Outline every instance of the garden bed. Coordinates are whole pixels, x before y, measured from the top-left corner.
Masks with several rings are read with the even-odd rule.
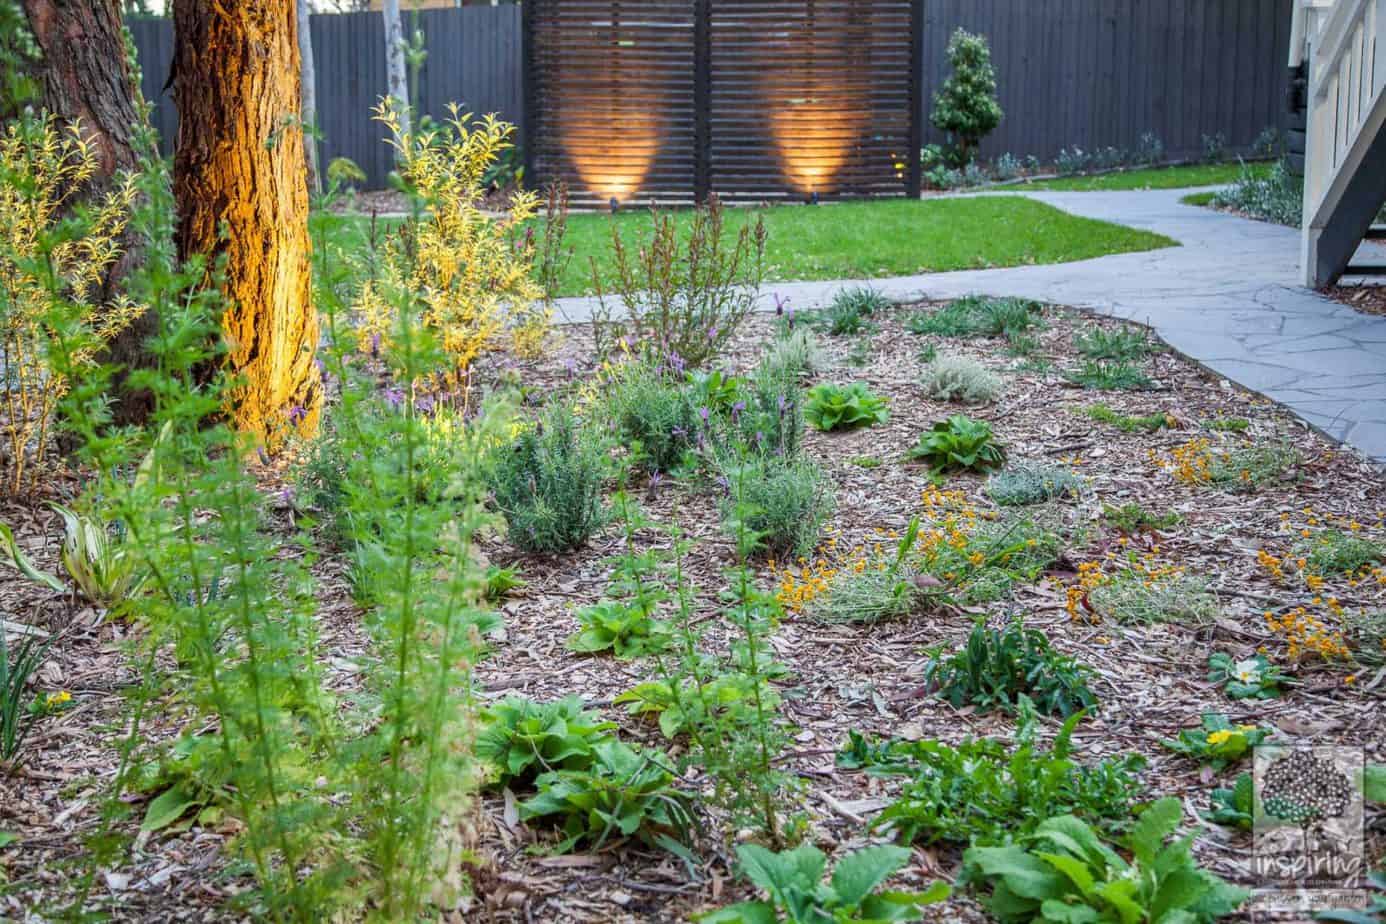
[[[1276,406],[1162,349],[1134,359],[1121,375],[1113,363],[1088,369],[1088,383],[1143,379],[1141,390],[1095,391],[1070,378],[1089,361],[1073,345],[1078,335],[1139,329],[1060,308],[1045,309],[1043,326],[1012,339],[912,333],[935,304],[877,312],[856,335],[821,337],[829,365],[809,381],[863,382],[890,402],[887,422],[845,433],[808,431],[804,449],[836,486],[836,507],[819,551],[789,573],[759,562],[758,579],[794,600],[800,567],[833,572],[889,553],[914,516],[969,509],[983,521],[1020,512],[1063,539],[1051,563],[994,600],[936,607],[873,625],[829,623],[790,609],[770,640],[788,675],[776,682],[794,741],[781,763],[803,786],[788,813],[802,812],[807,839],[834,855],[872,841],[865,824],[895,794],[900,782],[838,767],[835,758],[851,732],[908,738],[1014,737],[1015,718],[935,698],[923,676],[928,647],[956,648],[982,617],[997,626],[1015,614],[1093,671],[1090,686],[1099,703],[1073,734],[1080,760],[1142,754],[1142,799],[1173,795],[1185,800],[1185,825],[1200,829],[1194,852],[1207,869],[1248,886],[1249,833],[1197,823],[1193,814],[1248,764],[1214,772],[1160,744],[1212,712],[1273,729],[1280,740],[1366,746],[1368,762],[1386,761],[1385,674],[1377,667],[1288,657],[1286,639],[1266,624],[1304,607],[1335,631],[1349,616],[1386,610],[1386,579],[1376,572],[1316,575],[1295,563],[1300,547],[1336,530],[1386,543],[1386,477],[1352,451],[1337,447]],[[19,837],[0,853],[0,869],[11,881],[0,915],[52,911],[71,896],[79,844],[97,828],[98,791],[116,768],[112,745],[127,708],[120,692],[134,677],[122,643],[137,631],[5,574],[0,610],[62,638],[39,678],[42,688],[72,696],[39,722],[22,772],[0,778],[0,829]],[[546,855],[553,833],[517,822],[513,799],[493,792],[463,826],[479,859],[474,918],[513,921],[672,921],[753,894],[733,873],[716,812],[702,809],[707,832],[686,858],[631,841],[594,852]],[[528,585],[500,605],[504,623],[478,673],[486,698],[516,695],[547,701],[573,693],[619,726],[622,740],[668,749],[659,729],[613,702],[651,674],[648,662],[575,654],[564,642],[579,627],[572,612],[601,598],[624,536],[615,522],[578,552],[551,557],[521,556],[498,534],[484,544],[491,564],[517,566]],[[220,850],[235,822],[210,819],[136,838],[134,851],[102,867],[91,896],[122,920],[218,919],[228,897],[251,882]],[[938,478],[901,458],[923,430],[957,412],[988,422],[1012,462],[1039,462],[1080,477],[1081,491],[1034,507],[998,508],[982,476],[964,473]],[[699,592],[693,610],[715,644],[728,639],[714,598],[735,551],[719,523],[717,485],[665,476],[629,487],[651,521],[676,526],[691,544],[685,570]],[[1187,578],[1210,593],[1207,607],[1171,622],[1126,621],[1093,612],[1081,591],[1095,564],[1114,574],[1131,555],[1159,581]],[[344,699],[358,694],[354,661],[367,649],[341,554],[313,561],[329,684]],[[972,358],[1001,377],[1003,392],[992,402],[965,408],[923,395],[921,353]],[[1263,648],[1296,682],[1281,698],[1230,700],[1207,676],[1214,651],[1247,659]],[[546,359],[517,367],[524,384],[537,394],[580,387],[594,371],[588,330],[564,327]],[[961,850],[946,844],[919,847],[893,884],[914,889],[955,876]],[[55,568],[52,516],[43,508],[0,509],[39,564]],[[277,526],[287,534],[301,514],[284,467],[261,471]],[[735,366],[749,369],[775,331],[776,319],[760,316],[745,325],[727,352]],[[1279,463],[1234,472],[1222,487],[1203,483],[1207,465],[1248,448],[1274,450]],[[925,912],[931,921],[987,920],[965,891]],[[154,705],[147,732],[156,741],[181,731],[180,711]],[[1369,814],[1368,858],[1383,854],[1382,816]],[[666,534],[642,528],[636,543],[668,546]],[[1143,529],[1133,505],[1162,524]],[[1059,724],[1044,720],[1046,742]]]

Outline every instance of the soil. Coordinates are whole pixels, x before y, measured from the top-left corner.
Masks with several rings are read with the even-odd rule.
[[[964,410],[991,423],[1012,458],[1068,466],[1088,480],[1084,499],[1054,504],[1076,537],[1052,570],[1008,599],[968,612],[945,609],[873,626],[827,624],[789,613],[772,640],[776,655],[791,671],[781,685],[784,717],[795,726],[794,748],[783,760],[803,784],[792,810],[805,814],[810,839],[831,854],[880,840],[865,825],[899,783],[835,768],[834,755],[850,731],[957,741],[968,735],[1014,736],[1011,717],[955,708],[931,696],[920,679],[928,647],[961,643],[977,618],[1017,615],[1092,668],[1100,706],[1075,732],[1076,752],[1083,761],[1134,751],[1148,759],[1141,780],[1150,798],[1172,794],[1184,800],[1200,862],[1231,881],[1249,884],[1250,834],[1195,822],[1213,790],[1247,766],[1212,774],[1160,744],[1210,711],[1274,727],[1283,740],[1363,747],[1369,762],[1386,762],[1386,670],[1349,663],[1291,662],[1261,615],[1335,596],[1348,613],[1381,611],[1386,585],[1335,578],[1312,592],[1294,574],[1278,582],[1256,559],[1261,548],[1284,558],[1306,529],[1357,521],[1370,536],[1386,539],[1386,478],[1369,462],[1311,430],[1284,410],[1165,350],[1142,362],[1156,386],[1143,392],[1091,392],[1068,383],[1062,371],[1082,365],[1071,340],[1080,330],[1119,324],[1052,307],[1031,358],[1012,358],[1001,340],[955,340],[909,334],[902,325],[913,306],[880,317],[874,334],[822,340],[833,364],[819,379],[863,382],[891,399],[891,418],[883,425],[847,433],[807,433],[806,452],[829,472],[838,493],[832,524],[843,546],[881,541],[881,531],[902,530],[919,508],[929,473],[900,459],[922,430],[963,408],[926,399],[918,389],[921,347],[973,357],[1005,376],[1007,391],[995,404]],[[123,693],[136,678],[128,647],[142,630],[1,571],[0,608],[12,632],[17,622],[57,636],[36,688],[71,693],[67,708],[36,723],[23,765],[0,776],[0,829],[19,838],[0,852],[0,918],[50,914],[70,897],[86,839],[98,829],[97,806],[117,764],[116,743],[129,716]],[[503,795],[487,793],[470,822],[481,867],[474,875],[476,895],[446,920],[574,922],[676,921],[753,893],[729,868],[731,848],[713,811],[706,811],[695,864],[630,841],[590,854],[548,855],[554,832],[520,825]],[[484,549],[492,563],[518,565],[529,585],[502,605],[505,627],[479,674],[484,698],[518,694],[545,700],[575,692],[619,726],[624,739],[667,748],[657,728],[611,704],[614,697],[649,675],[642,662],[579,656],[564,648],[576,607],[598,600],[621,536],[614,524],[577,553],[553,558],[521,558],[497,535]],[[147,795],[133,795],[128,847],[98,874],[90,905],[118,921],[232,920],[224,900],[251,884],[225,848],[234,822],[141,836],[136,829]],[[1207,580],[1218,601],[1218,617],[1201,624],[1123,625],[1072,620],[1064,605],[1078,565],[1135,547]],[[731,548],[719,529],[716,495],[669,478],[638,488],[647,514],[697,542],[688,565],[700,593],[699,612],[711,615]],[[1302,460],[1286,477],[1243,494],[1183,483],[1155,462],[1196,437],[1224,446],[1289,444]],[[369,650],[340,553],[316,560],[322,638],[331,685],[348,693],[355,683],[349,660]],[[1231,701],[1207,678],[1208,654],[1222,650],[1246,658],[1261,646],[1296,679],[1283,699]],[[57,571],[58,518],[40,501],[77,491],[76,477],[55,475],[42,498],[0,504],[0,514],[39,565]],[[543,362],[498,362],[542,395],[590,374],[594,365],[586,329],[561,328]],[[1102,504],[1131,504],[1183,517],[1174,528],[1124,538],[1102,522]],[[917,888],[957,874],[958,847],[921,847],[892,885]],[[273,527],[287,536],[297,517],[285,459],[262,471]],[[1099,401],[1126,415],[1166,412],[1178,427],[1127,434],[1078,412]],[[148,716],[151,741],[170,741],[185,728],[187,709],[172,690]],[[734,366],[749,367],[759,356],[774,319],[754,318],[728,352]],[[965,892],[928,910],[926,920],[959,922],[988,919]],[[1368,861],[1386,852],[1386,817],[1368,808]],[[981,511],[994,510],[981,476],[949,477]],[[1208,432],[1201,424],[1230,416],[1249,421],[1242,433]]]

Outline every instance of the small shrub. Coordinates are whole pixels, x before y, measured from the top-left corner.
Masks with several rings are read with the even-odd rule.
[[[1217,616],[1217,604],[1204,579],[1184,574],[1181,569],[1149,565],[1138,561],[1108,576],[1088,593],[1088,603],[1093,614],[1120,624],[1147,624],[1159,622],[1174,622],[1196,625],[1210,623]]]
[[[700,924],[771,924],[776,921],[807,922],[891,922],[920,920],[922,907],[945,899],[951,891],[947,884],[937,883],[921,894],[879,890],[883,883],[912,859],[910,850],[885,844],[862,847],[839,860],[827,884],[821,882],[826,868],[826,855],[809,843],[778,854],[756,844],[744,844],[736,849],[742,873],[768,896],[765,900],[739,903],[698,917]]]
[[[1169,412],[1161,411],[1143,416],[1131,416],[1122,414],[1103,404],[1093,404],[1082,409],[1083,414],[1096,421],[1115,427],[1123,432],[1134,432],[1139,430],[1149,432],[1153,432],[1163,428],[1176,426],[1177,422]]]
[[[833,492],[820,467],[811,461],[748,457],[724,468],[722,477],[728,487],[722,513],[727,530],[734,535],[740,527],[758,537],[759,548],[772,557],[795,557],[808,555],[817,544],[823,525],[833,508]]]
[[[926,368],[921,380],[921,388],[926,395],[935,400],[972,404],[990,403],[1000,396],[1004,388],[1001,378],[977,361],[966,357],[943,356],[937,359]]]
[[[1301,462],[1300,451],[1289,445],[1245,446],[1223,452],[1208,452],[1201,482],[1234,492],[1246,492],[1267,484],[1294,480]]]
[[[1153,132],[1146,132],[1141,135],[1134,156],[1135,162],[1143,166],[1153,166],[1163,163],[1165,159],[1165,147],[1158,135]]]
[[[1123,150],[1113,146],[1109,146],[1093,151],[1092,164],[1097,170],[1113,170],[1124,166],[1131,157]]]
[[[960,415],[955,415],[939,422],[920,436],[915,446],[907,450],[906,457],[911,460],[923,462],[939,473],[957,470],[981,471],[1002,466],[1006,458],[1004,449],[994,441],[990,424]]]
[[[1210,135],[1206,134],[1202,135],[1201,142],[1202,159],[1206,163],[1220,163],[1226,159],[1226,149],[1227,143],[1225,134],[1220,131]]]
[[[798,327],[775,338],[762,361],[762,368],[773,377],[785,382],[796,382],[804,377],[822,372],[827,366],[827,360],[812,331],[804,327]]]
[[[1043,325],[1040,306],[1037,302],[1016,298],[994,298],[974,295],[955,300],[937,310],[917,312],[906,321],[906,327],[911,333],[959,337],[1004,337],[1011,339]]]
[[[1225,715],[1208,713],[1203,715],[1201,726],[1196,729],[1181,730],[1176,740],[1162,739],[1161,743],[1173,751],[1219,771],[1238,762],[1264,741],[1272,732],[1254,725],[1234,725]]]
[[[1203,425],[1205,429],[1217,432],[1244,433],[1250,426],[1250,421],[1244,418],[1234,417],[1219,417],[1205,421]]]
[[[582,426],[568,404],[554,404],[533,424],[526,426],[510,445],[496,451],[489,479],[495,503],[507,522],[509,540],[518,548],[527,552],[555,553],[580,547],[607,521],[601,498],[607,471],[605,454],[590,429]]]
[[[621,338],[640,354],[659,362],[676,361],[689,368],[699,368],[718,356],[756,306],[763,270],[766,229],[761,219],[745,224],[734,239],[725,232],[725,209],[715,195],[693,212],[684,244],[679,243],[678,223],[671,212],[652,209],[651,236],[632,249],[622,240],[619,224],[612,222],[612,244],[616,273],[614,287],[622,309],[608,307],[605,288],[593,265],[599,303],[592,322],[598,354],[605,354]]]
[[[1269,699],[1277,697],[1282,693],[1281,685],[1285,678],[1282,672],[1263,655],[1259,654],[1247,659],[1235,660],[1225,652],[1214,652],[1209,659],[1209,682],[1221,685],[1229,699]]]
[[[590,767],[594,759],[594,745],[611,740],[615,725],[583,709],[581,698],[572,696],[546,703],[538,703],[523,697],[511,696],[489,705],[480,716],[482,726],[475,743],[476,756],[490,766],[489,778],[494,786],[528,787],[540,773],[556,770],[582,770]]]
[[[936,345],[929,343],[920,348],[915,357],[922,363],[926,364],[934,362],[938,357],[938,353]]]
[[[828,383],[822,383],[809,389],[804,413],[807,421],[817,429],[824,431],[850,429],[882,423],[888,419],[887,400],[872,393],[864,383],[857,382],[844,386]]]
[[[805,423],[805,412],[795,378],[786,379],[781,371],[767,362],[757,369],[743,393],[741,409],[734,405],[727,417],[727,424],[738,436],[740,446],[758,455],[790,459],[800,452]]]
[[[949,134],[956,146],[956,163],[964,165],[970,163],[980,141],[1000,124],[1003,113],[996,99],[996,77],[991,61],[989,45],[985,37],[968,33],[960,28],[953,33],[946,50],[952,72],[934,97],[931,121],[939,130]]]
[[[868,747],[865,762],[839,754],[838,766],[863,766],[872,773],[908,776],[898,798],[870,823],[873,828],[887,827],[904,843],[934,844],[941,841],[976,846],[1008,843],[1031,833],[1040,822],[1058,812],[1069,813],[1114,830],[1129,818],[1131,806],[1141,792],[1136,775],[1146,761],[1135,753],[1085,766],[1072,758],[1071,734],[1083,715],[1077,712],[1065,721],[1049,750],[1040,749],[1036,740],[1039,727],[1033,704],[1023,694],[1019,699],[1016,738],[1013,748],[990,738],[968,738],[955,748],[938,740],[884,742]],[[858,735],[853,737],[859,751],[864,743]]]
[[[1124,327],[1112,330],[1096,327],[1074,336],[1073,345],[1081,354],[1095,360],[1111,360],[1128,361],[1143,358],[1155,350],[1147,332]]]
[[[1001,506],[1023,506],[1041,503],[1061,497],[1079,497],[1084,489],[1084,480],[1066,468],[1038,463],[1023,462],[1011,465],[991,476],[987,484],[987,491],[994,502]]]
[[[93,371],[105,346],[143,314],[145,308],[122,296],[106,304],[102,289],[109,268],[122,257],[122,243],[137,191],[134,177],[117,182],[110,191],[74,213],[70,206],[102,164],[101,145],[88,143],[76,123],[64,131],[53,116],[9,120],[0,134],[0,332],[0,365],[5,413],[0,418],[0,491],[13,494],[35,487],[58,427],[59,404],[75,384],[71,373]]]
[[[687,465],[701,429],[711,415],[711,409],[695,407],[683,381],[671,373],[657,369],[644,363],[635,363],[625,367],[610,385],[607,396],[607,407],[616,431],[622,443],[628,450],[634,464],[650,473],[675,471]]]
[[[1349,574],[1363,570],[1386,559],[1386,544],[1354,532],[1346,532],[1335,529],[1323,529],[1310,538],[1296,544],[1295,555],[1306,560],[1306,570],[1320,575],[1331,574]]]
[[[490,116],[470,124],[454,105],[450,117],[404,136],[399,131],[397,103],[389,97],[377,108],[375,117],[399,142],[396,152],[398,173],[423,206],[404,234],[388,235],[378,253],[378,266],[358,296],[359,334],[368,340],[374,338],[387,349],[400,330],[401,292],[413,293],[422,325],[439,338],[452,363],[447,376],[461,375],[476,358],[508,333],[514,344],[534,349],[548,327],[549,313],[542,307],[543,291],[532,275],[534,247],[512,244],[538,209],[538,197],[532,192],[515,192],[500,217],[490,217],[481,204],[488,192],[479,178],[510,145],[514,126]]]
[[[1127,535],[1133,535],[1145,531],[1159,531],[1171,529],[1184,521],[1182,515],[1173,511],[1162,514],[1155,514],[1135,503],[1130,503],[1117,507],[1104,504],[1102,514],[1104,521],[1118,531]]]
[[[1252,151],[1255,156],[1266,159],[1272,159],[1284,155],[1285,141],[1277,127],[1273,125],[1267,125],[1258,135],[1252,144]]]
[[[1358,662],[1370,667],[1378,667],[1386,665],[1386,612],[1364,612],[1343,616],[1343,635],[1351,647],[1352,655]]]
[[[1302,222],[1303,198],[1303,180],[1289,169],[1284,160],[1275,163],[1267,175],[1261,176],[1249,165],[1243,166],[1241,174],[1235,183],[1215,194],[1212,203],[1215,207],[1231,209],[1257,219],[1299,228]]]
[[[905,617],[916,611],[927,597],[911,555],[919,536],[920,520],[915,518],[897,545],[892,560],[870,563],[864,557],[830,575],[831,581],[826,593],[815,593],[807,602],[807,613],[826,622],[873,623]]]
[[[1055,164],[1056,172],[1062,176],[1076,175],[1085,172],[1090,166],[1092,162],[1092,156],[1075,145],[1072,149],[1065,148],[1060,151],[1056,158]]]
[[[1142,370],[1128,362],[1123,361],[1109,362],[1094,360],[1089,360],[1079,369],[1069,372],[1067,376],[1068,380],[1085,388],[1093,390],[1145,390],[1153,387],[1153,382]]]
[[[1024,169],[1021,161],[1011,153],[1005,152],[997,158],[993,166],[993,172],[997,180],[1005,182],[1016,179],[1022,175]]]
[[[874,326],[871,320],[877,313],[890,307],[890,302],[879,292],[868,287],[854,287],[839,290],[828,307],[816,312],[806,312],[800,316],[803,321],[814,329],[832,336],[854,335],[872,330]]]
[[[612,738],[592,744],[592,764],[581,770],[553,770],[540,774],[535,781],[537,794],[519,805],[520,819],[527,821],[537,819],[554,820],[565,837],[553,849],[562,854],[583,843],[595,851],[614,840],[633,836],[648,844],[657,845],[662,835],[681,843],[690,842],[695,825],[691,795],[673,787],[675,776],[664,764],[665,756],[656,752],[636,750]]]
[[[1015,711],[1021,694],[1028,696],[1043,713],[1066,717],[1097,703],[1087,684],[1089,669],[1055,651],[1044,633],[1035,629],[1027,629],[1017,620],[1002,628],[990,628],[979,622],[973,629],[965,646],[950,656],[945,656],[941,649],[934,650],[924,670],[923,681],[936,695],[957,707],[974,704],[980,711],[1000,710]]]
[[[1158,800],[1145,809],[1121,844],[1129,860],[1106,844],[1087,823],[1071,815],[1053,817],[1040,824],[1034,833],[1017,845],[969,848],[964,854],[963,877],[991,891],[982,902],[1002,924],[1029,924],[1033,922],[1177,922],[1204,924],[1234,913],[1250,894],[1198,866],[1190,850],[1193,836],[1171,840],[1183,815],[1182,801],[1172,797]]]
[[[1018,358],[1031,358],[1038,350],[1040,345],[1038,339],[1028,334],[1019,334],[1009,338],[1005,350],[1006,355]]]

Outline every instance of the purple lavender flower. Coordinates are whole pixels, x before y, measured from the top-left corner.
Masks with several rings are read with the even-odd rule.
[[[424,395],[415,400],[415,407],[418,412],[425,415],[430,414],[434,411],[436,405],[435,398],[431,395]]]
[[[392,409],[398,409],[402,403],[404,398],[403,393],[399,388],[391,386],[386,388],[383,393],[383,397]]]
[[[777,404],[778,406],[778,412],[781,417],[785,415],[788,405],[785,395],[782,394],[778,396]]]
[[[710,416],[710,409],[706,406],[701,406],[698,411],[700,417],[704,424],[708,423]]]
[[[734,423],[739,421],[739,417],[746,407],[745,401],[738,401],[732,406],[731,411],[732,419]]]
[[[373,357],[378,357],[381,343],[381,335],[377,332],[371,335],[370,344],[370,355]]]
[[[777,316],[783,316],[787,307],[790,302],[790,298],[786,296],[782,297],[777,292],[773,296],[776,308],[775,312]]]

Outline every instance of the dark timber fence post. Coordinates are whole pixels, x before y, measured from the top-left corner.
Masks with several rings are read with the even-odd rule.
[[[541,131],[537,118],[535,67],[534,30],[536,0],[521,0],[521,13],[522,101],[524,132],[522,139],[523,168],[526,182],[531,189],[537,189],[539,179],[535,173],[535,151]]]
[[[907,194],[914,199],[919,199],[922,189],[922,170],[920,156],[923,143],[923,68],[924,16],[924,0],[913,0],[911,7],[910,76],[909,102],[910,114],[909,149],[905,153],[907,168]]]
[[[694,200],[701,204],[707,200],[711,191],[711,126],[710,119],[711,97],[711,0],[694,0],[694,150]]]

